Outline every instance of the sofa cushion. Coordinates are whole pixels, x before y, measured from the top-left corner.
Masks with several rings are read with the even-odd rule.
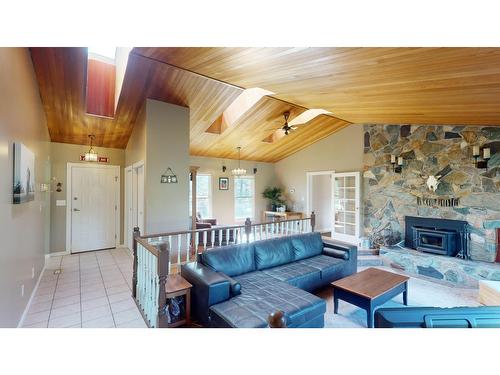
[[[290,241],[285,237],[261,241],[254,242],[255,250],[255,265],[257,270],[262,270],[274,267],[294,261],[294,252]]]
[[[278,280],[260,271],[234,277],[242,285],[241,294],[226,301],[210,307],[212,318],[219,326],[222,320],[227,327],[245,327],[249,328],[266,327],[268,315],[278,310],[284,311],[288,327],[296,327],[307,326],[308,322],[315,321],[326,312],[326,302],[320,298],[300,289]]]
[[[295,260],[299,260],[307,258],[321,254],[323,250],[323,242],[321,238],[321,233],[314,232],[290,237],[291,242],[294,249]]]
[[[320,271],[322,280],[327,279],[332,281],[342,277],[342,273],[344,265],[346,261],[336,258],[324,255],[320,255],[310,258],[301,260],[296,262],[299,266],[307,267],[311,267]]]
[[[267,269],[262,272],[279,280],[284,281],[293,286],[309,291],[315,289],[320,282],[321,278],[321,274],[319,269],[315,268],[295,262]]]
[[[201,254],[201,262],[216,271],[221,272],[231,277],[242,274],[254,271],[255,269],[254,252],[254,248],[253,244],[241,244],[237,245],[232,245],[208,250]]]

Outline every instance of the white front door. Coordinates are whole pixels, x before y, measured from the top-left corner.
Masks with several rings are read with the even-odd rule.
[[[333,225],[332,238],[355,244],[359,243],[360,227],[360,172],[350,172],[348,173],[337,173],[333,174],[333,211],[334,216]]]
[[[116,247],[117,235],[117,215],[119,196],[116,192],[119,185],[119,168],[94,166],[96,167],[72,165],[71,170],[71,190],[70,194],[71,230],[70,249],[72,253]]]

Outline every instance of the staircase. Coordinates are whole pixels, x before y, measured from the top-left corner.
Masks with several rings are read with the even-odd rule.
[[[382,260],[379,255],[379,250],[377,249],[358,249],[358,267],[382,266],[383,264]]]

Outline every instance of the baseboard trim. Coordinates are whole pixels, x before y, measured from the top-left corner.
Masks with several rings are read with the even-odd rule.
[[[50,258],[51,257],[60,256],[71,255],[71,253],[67,251],[63,251],[61,252],[57,252],[46,254],[45,257],[46,260]]]
[[[18,323],[17,328],[22,328],[23,325],[27,315],[32,303],[34,296],[35,296],[41,281],[42,275],[43,275],[46,268],[47,254],[45,256],[44,264],[40,273],[37,281],[34,288],[33,289],[27,304],[20,319]]]

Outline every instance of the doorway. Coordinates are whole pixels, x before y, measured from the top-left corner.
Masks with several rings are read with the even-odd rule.
[[[67,203],[66,220],[67,224],[66,239],[67,252],[76,253],[111,248],[119,246],[120,232],[120,167],[116,166],[75,163],[67,163]]]
[[[144,162],[141,161],[125,168],[125,207],[124,230],[124,244],[130,249],[132,249],[133,243],[133,231],[135,227],[139,228],[141,234],[145,234],[144,219]]]
[[[332,192],[332,177],[335,171],[323,171],[319,172],[307,172],[307,212],[308,216],[313,210],[316,216],[316,220],[315,231],[322,233],[328,233],[332,231],[333,217]]]
[[[323,171],[319,172],[307,172],[307,212],[315,211],[316,217],[316,222],[315,231],[323,233],[330,232],[332,238],[354,244],[359,243],[360,229],[360,194],[361,190],[360,181],[360,172],[355,172],[337,173],[333,171]]]

